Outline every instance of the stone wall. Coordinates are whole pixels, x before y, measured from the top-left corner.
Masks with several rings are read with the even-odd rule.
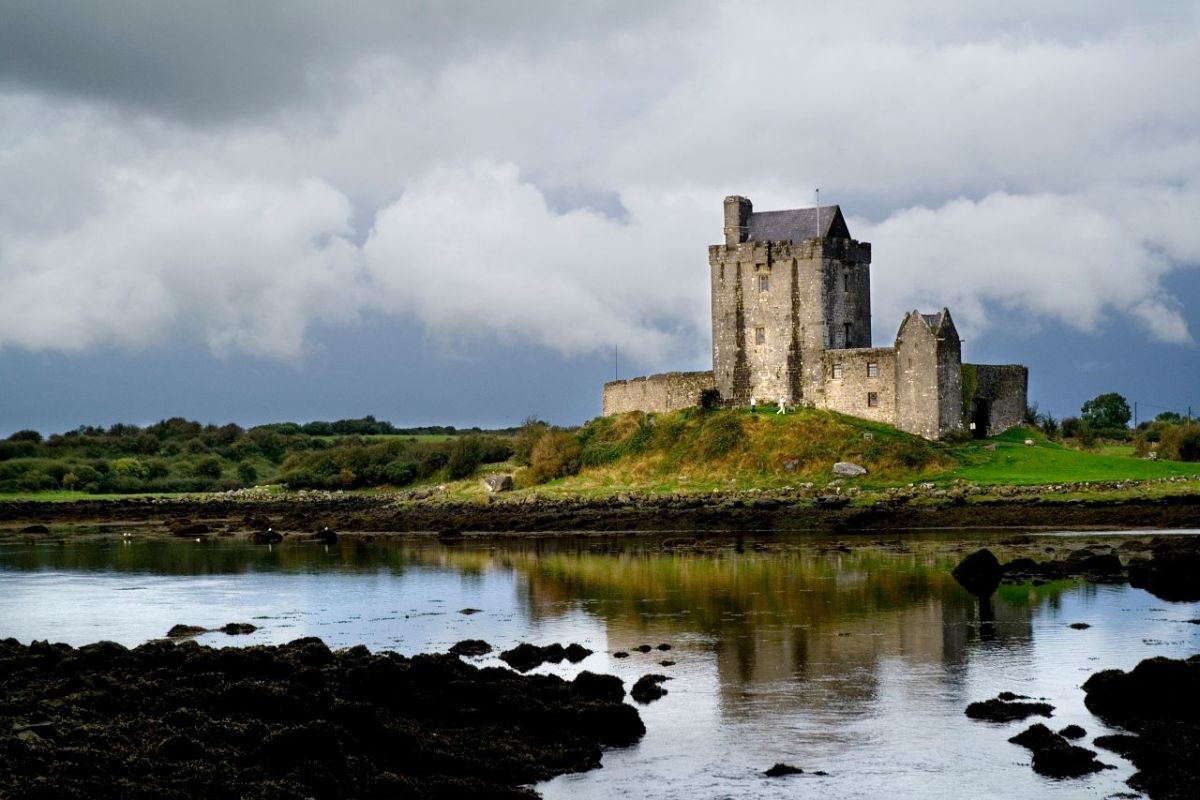
[[[823,408],[892,425],[896,419],[896,351],[892,348],[864,348],[826,351],[823,356],[825,380]],[[869,405],[869,394],[875,394],[876,406]],[[874,376],[871,375],[870,365],[875,365]]]
[[[976,388],[974,397],[988,400],[990,405],[988,435],[995,435],[1023,423],[1027,400],[1028,369],[1021,365],[973,365],[976,373]]]
[[[714,374],[717,386],[726,400],[744,406],[752,396],[821,405],[825,382],[821,354],[830,346],[870,347],[870,245],[847,239],[811,239],[800,242],[741,242],[710,247]],[[727,233],[741,230],[736,224],[729,225]]]
[[[712,371],[699,372],[673,372],[605,383],[603,395],[603,412],[604,416],[637,410],[652,412],[671,411],[698,405],[701,391],[715,387]]]
[[[961,343],[947,310],[942,310],[936,330],[916,311],[906,315],[896,339],[896,427],[933,440],[962,427]]]

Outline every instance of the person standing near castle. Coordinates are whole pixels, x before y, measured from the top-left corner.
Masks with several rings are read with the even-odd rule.
[[[757,403],[756,397],[751,396],[750,401],[750,405],[751,413],[756,413],[756,409]]]
[[[778,406],[777,415],[786,414],[787,401],[787,397],[781,397],[778,402]]]

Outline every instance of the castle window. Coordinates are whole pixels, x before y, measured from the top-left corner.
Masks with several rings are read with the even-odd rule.
[[[867,377],[871,378],[875,378],[879,376],[879,370],[877,362],[869,362],[867,365]]]
[[[850,344],[852,323],[846,322],[844,325],[844,346],[849,348]]]
[[[765,344],[765,327],[756,327],[755,330],[755,344],[760,345]]]
[[[841,379],[843,376],[843,365],[839,363],[833,365],[832,370],[832,377],[835,379]]]
[[[868,407],[878,407],[878,394],[875,392],[867,392],[867,403]]]
[[[842,274],[843,282],[843,291],[848,293],[849,289],[849,272],[845,270]]]
[[[769,276],[764,274],[758,275],[758,288],[760,292],[764,292],[768,291],[769,287]]]

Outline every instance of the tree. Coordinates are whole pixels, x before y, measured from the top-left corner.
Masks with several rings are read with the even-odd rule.
[[[1183,421],[1183,416],[1177,412],[1171,411],[1165,411],[1160,413],[1155,417],[1155,421],[1169,423],[1178,423]]]
[[[1127,427],[1132,415],[1126,399],[1118,393],[1105,393],[1085,402],[1081,409],[1081,417],[1093,429],[1118,428]]]

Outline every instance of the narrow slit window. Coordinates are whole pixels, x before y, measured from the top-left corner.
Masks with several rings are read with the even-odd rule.
[[[765,344],[765,327],[756,327],[755,330],[755,344],[760,345]]]
[[[758,290],[761,292],[767,292],[769,289],[769,276],[761,273],[758,277]]]
[[[842,273],[842,287],[844,292],[849,292],[849,274],[847,270]]]
[[[835,379],[841,379],[843,376],[843,365],[839,363],[833,365],[832,370],[832,377]]]
[[[867,392],[867,406],[872,408],[878,406],[878,394],[875,392]]]
[[[844,325],[844,346],[848,348],[850,347],[851,335],[852,323],[846,322]]]
[[[875,378],[879,376],[879,372],[878,363],[874,362],[869,362],[867,365],[867,377],[871,378]]]

